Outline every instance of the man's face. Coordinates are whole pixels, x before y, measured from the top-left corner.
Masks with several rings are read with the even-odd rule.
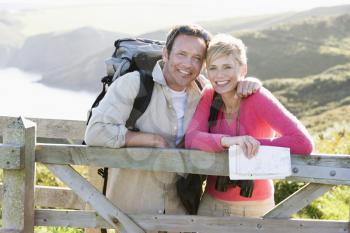
[[[206,45],[204,40],[200,38],[194,36],[184,35],[178,35],[175,40],[170,55],[165,47],[163,51],[163,59],[164,63],[163,72],[168,85],[172,90],[179,91],[184,90],[189,84],[197,78],[201,70],[204,59],[205,59]]]

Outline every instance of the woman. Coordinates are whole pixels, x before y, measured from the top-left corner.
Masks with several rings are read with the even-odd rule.
[[[186,134],[186,148],[198,149],[210,152],[221,152],[226,150],[232,145],[239,145],[243,150],[246,156],[250,158],[256,154],[260,145],[267,145],[285,147],[289,147],[292,154],[310,154],[313,149],[313,143],[311,138],[304,126],[287,110],[280,103],[269,91],[263,88],[245,99],[240,99],[236,94],[237,82],[245,77],[247,73],[247,63],[246,50],[242,41],[229,35],[220,34],[214,37],[209,45],[206,59],[207,71],[212,87],[206,87],[203,91],[201,99]],[[198,213],[199,215],[218,216],[246,216],[257,217],[263,215],[274,206],[274,188],[271,180],[261,180],[232,182],[222,177],[208,176],[206,190],[201,202]]]

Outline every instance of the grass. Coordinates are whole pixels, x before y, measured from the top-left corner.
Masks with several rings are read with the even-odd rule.
[[[350,206],[349,202],[350,196],[350,186],[334,186],[331,190],[326,193],[292,216],[293,218],[310,219],[344,220],[349,221],[349,212]],[[318,135],[314,135],[314,139],[316,146],[317,153],[336,154],[345,154],[350,155],[350,124],[348,123],[343,125],[338,124]],[[279,181],[275,183],[275,197],[276,203],[278,203],[291,194],[296,191],[305,184],[301,182]]]
[[[84,229],[71,228],[67,227],[35,227],[34,232],[37,233],[84,233]]]

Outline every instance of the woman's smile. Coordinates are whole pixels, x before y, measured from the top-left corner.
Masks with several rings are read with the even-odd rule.
[[[234,91],[236,87],[238,82],[242,77],[240,66],[235,60],[234,55],[230,54],[213,59],[208,66],[208,77],[212,84],[216,92],[220,93],[220,94],[232,91]]]
[[[229,83],[229,80],[225,80],[227,81],[217,81],[215,82],[217,86],[224,86]]]

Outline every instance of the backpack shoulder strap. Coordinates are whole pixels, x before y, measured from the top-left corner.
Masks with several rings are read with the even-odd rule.
[[[216,124],[217,119],[219,111],[223,104],[222,97],[215,92],[213,98],[210,109],[210,112],[208,121],[209,125],[209,129]]]
[[[90,109],[88,113],[88,117],[86,123],[87,126],[89,122],[92,115],[92,109],[98,106],[101,100],[102,100],[106,93],[107,89],[107,85],[110,85],[111,83],[111,79],[113,79],[109,76],[106,76],[101,79],[101,81],[103,86],[102,90],[98,96],[95,100]]]
[[[203,86],[202,85],[198,79],[195,79],[195,82],[200,90],[203,90]]]
[[[127,121],[126,122],[126,126],[129,130],[138,131],[135,127],[136,122],[139,118],[146,110],[151,100],[153,91],[154,84],[153,77],[149,74],[143,71],[139,71],[140,73],[140,87],[137,95],[134,101],[133,107],[129,117]]]

